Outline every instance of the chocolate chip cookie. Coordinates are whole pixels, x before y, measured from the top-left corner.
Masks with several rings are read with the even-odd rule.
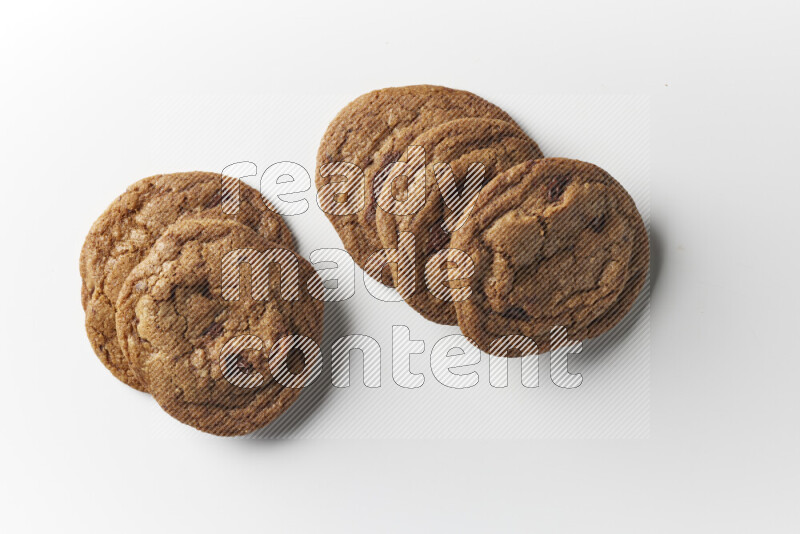
[[[92,226],[86,238],[80,257],[80,271],[82,279],[82,302],[86,315],[86,330],[93,349],[104,364],[118,379],[139,390],[145,390],[131,370],[117,343],[114,306],[120,287],[130,272],[143,258],[164,229],[184,215],[203,212],[210,217],[233,218],[249,226],[274,241],[287,246],[293,246],[293,237],[281,217],[266,205],[259,192],[243,183],[239,184],[240,203],[237,215],[223,214],[221,203],[231,203],[236,199],[222,198],[222,175],[213,173],[189,172],[148,177],[130,186],[127,191],[114,201]],[[224,191],[229,192],[232,188],[226,187]],[[224,180],[236,180],[226,176]]]
[[[468,213],[481,187],[497,174],[525,161],[541,158],[542,154],[536,143],[514,124],[504,120],[479,118],[468,118],[448,122],[427,131],[412,141],[411,146],[423,148],[425,157],[424,190],[415,184],[415,191],[409,192],[408,176],[397,176],[391,181],[386,181],[379,198],[380,205],[387,209],[378,209],[376,217],[378,233],[384,248],[397,248],[400,232],[409,232],[415,237],[414,270],[415,287],[412,294],[403,297],[413,308],[428,319],[442,324],[453,325],[457,323],[455,308],[451,300],[443,300],[429,290],[425,275],[426,265],[435,254],[449,245],[451,233]],[[396,208],[397,200],[407,201],[410,196],[422,194],[417,210],[408,214]],[[428,281],[434,282],[437,274],[432,263]],[[392,269],[395,285],[399,284],[398,269]]]
[[[376,182],[380,170],[402,156],[410,142],[427,130],[450,120],[472,117],[496,118],[512,122],[510,118],[502,109],[471,93],[432,85],[418,85],[377,90],[361,96],[342,109],[329,126],[322,139],[317,156],[316,183],[320,204],[337,231],[345,247],[357,263],[364,269],[371,254],[382,249],[376,226],[376,193],[382,184]]]
[[[469,253],[475,265],[475,274],[470,280],[471,297],[455,304],[459,324],[465,334],[482,350],[493,353],[492,342],[503,336],[522,335],[535,341],[540,352],[549,351],[551,328],[564,326],[571,341],[595,337],[615,326],[630,309],[644,282],[649,267],[649,247],[646,229],[633,201],[623,187],[606,172],[591,164],[562,158],[548,158],[523,163],[495,177],[480,193],[470,217],[453,235],[451,246]]]
[[[186,218],[167,228],[145,258],[130,272],[118,295],[116,320],[120,346],[138,377],[168,414],[200,430],[219,435],[246,434],[271,422],[294,401],[315,365],[322,365],[317,348],[321,340],[323,304],[311,294],[321,295],[322,285],[312,266],[289,249],[273,243],[250,228],[233,221]],[[291,343],[292,336],[302,336],[296,345]]]

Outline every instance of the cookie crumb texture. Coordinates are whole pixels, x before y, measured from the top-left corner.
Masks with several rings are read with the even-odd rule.
[[[453,236],[452,247],[465,251],[474,260],[476,271],[470,282],[472,298],[455,304],[459,324],[463,332],[482,350],[491,352],[493,340],[510,335],[523,335],[534,340],[540,353],[550,350],[550,332],[553,327],[565,327],[570,340],[594,338],[615,326],[630,309],[644,282],[649,264],[649,246],[645,226],[630,196],[608,173],[591,164],[568,159],[548,158],[523,163],[497,176],[479,195],[471,217]]]
[[[80,272],[82,279],[81,299],[86,315],[85,327],[91,344],[100,361],[120,380],[138,390],[147,390],[130,367],[117,344],[115,305],[120,288],[131,271],[145,256],[151,247],[168,226],[185,216],[203,214],[211,218],[230,218],[248,226],[278,243],[292,247],[294,242],[291,233],[280,216],[269,207],[258,191],[240,182],[240,210],[234,217],[224,214],[221,209],[222,177],[219,173],[189,172],[152,176],[138,181],[112,203],[93,225],[86,238],[80,257]]]
[[[309,295],[309,286],[321,291],[319,279],[310,264],[290,250],[277,245],[237,222],[188,219],[172,225],[154,245],[147,256],[130,274],[122,287],[117,304],[117,328],[120,345],[138,377],[165,411],[180,421],[203,431],[219,435],[242,435],[263,427],[287,409],[301,392],[300,388],[285,387],[271,377],[268,361],[270,350],[282,338],[292,335],[302,335],[320,344],[323,304]],[[299,268],[297,300],[285,300],[280,293],[281,270],[274,266],[267,268],[252,251],[236,260],[247,266],[237,301],[223,299],[222,262],[225,255],[242,248],[260,252],[273,250],[294,261]],[[221,358],[225,346],[232,339],[241,335],[256,336],[262,345],[245,347]],[[234,384],[236,380],[222,375],[224,366],[232,367],[240,379],[254,378],[247,388]],[[302,374],[304,359],[298,350],[289,369]],[[255,301],[256,284],[265,292]],[[257,269],[268,277],[255,279],[253,275]]]

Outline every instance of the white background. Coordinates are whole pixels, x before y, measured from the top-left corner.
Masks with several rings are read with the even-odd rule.
[[[798,65],[797,8],[788,2],[693,2],[546,3],[522,8],[497,2],[438,7],[433,3],[303,5],[300,1],[256,8],[229,1],[205,8],[200,2],[75,5],[27,3],[25,9],[4,7],[0,19],[1,143],[6,175],[1,227],[4,251],[0,272],[4,285],[0,344],[6,365],[0,397],[4,426],[0,465],[0,525],[6,531],[251,530],[369,531],[530,530],[614,532],[797,531],[800,429],[797,416],[800,394],[793,382],[800,367],[791,339],[798,324],[796,181]],[[131,181],[163,170],[167,157],[153,143],[153,104],[188,93],[246,100],[276,93],[311,102],[320,95],[354,96],[380,86],[436,83],[470,90],[506,106],[542,144],[532,118],[516,116],[535,95],[649,95],[650,195],[656,271],[652,293],[648,437],[640,439],[229,440],[181,430],[148,399],[116,383],[93,357],[84,336],[76,258],[88,227],[103,207]],[[317,117],[313,106],[275,124],[267,115],[247,122],[297,140],[298,155],[273,154],[268,146],[250,156],[262,168],[277,158],[299,160],[309,168],[327,117]],[[587,151],[598,133],[575,130],[563,134]],[[549,129],[546,143],[560,142]]]

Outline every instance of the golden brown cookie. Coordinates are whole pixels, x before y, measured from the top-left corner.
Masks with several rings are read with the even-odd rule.
[[[374,192],[380,190],[380,184],[374,183],[379,171],[402,156],[410,142],[427,130],[450,120],[472,117],[495,118],[513,122],[503,110],[472,93],[438,86],[418,85],[377,90],[361,96],[343,108],[330,124],[322,139],[317,156],[316,181],[320,204],[337,231],[347,250],[358,264],[364,269],[370,256],[381,248],[376,226],[376,200]],[[345,169],[343,163],[352,164],[364,174]]]
[[[494,178],[479,195],[469,220],[452,236],[451,247],[465,251],[475,262],[475,275],[470,279],[471,297],[455,304],[459,324],[465,334],[483,351],[496,352],[491,343],[502,336],[523,335],[535,341],[540,352],[550,351],[550,334],[553,327],[565,327],[570,340],[580,340],[598,336],[616,325],[629,310],[644,282],[649,267],[649,247],[646,229],[633,201],[621,185],[602,169],[588,163],[560,158],[548,158],[523,163]]]
[[[245,434],[265,425],[282,413],[302,391],[277,380],[269,359],[282,357],[289,373],[308,374],[313,366],[300,351],[290,351],[289,336],[303,336],[318,346],[321,340],[323,304],[310,295],[321,295],[322,286],[312,266],[290,249],[274,244],[251,229],[234,221],[187,218],[169,227],[153,246],[147,256],[131,272],[120,291],[117,303],[117,324],[120,346],[141,380],[161,406],[173,417],[200,430],[220,435]]]
[[[210,217],[232,218],[254,229],[278,243],[293,247],[293,238],[282,218],[269,207],[258,191],[240,182],[240,207],[237,215],[224,215],[221,207],[222,177],[219,173],[189,172],[148,177],[130,186],[127,191],[117,198],[95,222],[87,235],[80,257],[80,271],[82,279],[81,299],[86,313],[86,330],[93,349],[101,361],[118,379],[135,388],[144,391],[142,384],[135,377],[117,344],[114,307],[120,287],[130,272],[142,259],[167,226],[184,216],[203,212]],[[229,203],[232,199],[226,197],[225,202]]]
[[[453,325],[457,323],[455,309],[452,301],[441,299],[427,288],[425,276],[426,264],[432,256],[449,245],[451,234],[464,214],[468,214],[469,207],[479,189],[496,175],[522,162],[543,157],[538,145],[513,123],[499,119],[467,118],[448,122],[427,131],[412,141],[410,145],[424,149],[426,167],[424,200],[415,212],[408,214],[393,208],[397,199],[407,200],[410,196],[406,177],[395,177],[391,182],[387,181],[381,191],[381,205],[390,209],[378,209],[376,217],[379,237],[384,248],[397,248],[400,232],[409,232],[415,237],[415,287],[412,294],[404,297],[409,304],[427,319],[443,324]],[[398,283],[397,269],[392,269],[394,283]],[[417,191],[422,193],[417,184]]]

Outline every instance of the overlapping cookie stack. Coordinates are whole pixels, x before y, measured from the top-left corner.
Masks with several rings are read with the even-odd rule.
[[[608,173],[589,163],[560,158],[545,158],[537,146],[503,110],[471,93],[435,86],[413,86],[375,91],[357,98],[338,114],[325,133],[318,154],[316,177],[319,201],[352,257],[370,276],[398,289],[405,301],[426,318],[442,324],[458,325],[479,349],[496,355],[515,356],[554,349],[554,331],[562,341],[589,339],[610,330],[630,310],[648,274],[649,248],[645,226],[630,195]],[[253,188],[218,174],[195,172],[148,177],[134,184],[94,222],[81,252],[82,299],[88,336],[98,357],[118,379],[139,390],[149,392],[170,415],[201,430],[220,435],[241,435],[263,427],[282,413],[298,396],[305,376],[315,366],[308,360],[322,336],[322,285],[311,264],[296,254],[292,235],[283,220]],[[287,270],[267,268],[277,258],[294,260],[295,295],[283,295]],[[284,364],[280,371],[272,367],[273,354]],[[233,268],[232,278],[225,275],[225,266]]]
[[[351,256],[363,269],[385,284],[401,288],[409,271],[413,286],[399,293],[416,311],[434,322],[459,326],[480,349],[494,354],[519,355],[529,350],[549,351],[554,330],[574,341],[595,337],[615,326],[630,309],[645,280],[650,262],[647,231],[631,197],[606,171],[588,163],[560,158],[544,158],[538,147],[502,109],[469,92],[425,85],[383,89],[365,94],[343,108],[326,130],[318,152],[316,183],[321,203]],[[413,236],[412,254],[390,256],[390,261],[380,261],[381,251],[399,251],[409,235]],[[482,180],[476,184],[469,179],[475,164],[483,166]],[[410,147],[422,147],[424,155],[419,173],[419,148],[412,154]],[[404,172],[393,172],[394,162],[405,162]]]
[[[264,357],[281,339],[299,335],[320,344],[322,331],[322,302],[311,297],[308,290],[318,279],[311,265],[294,252],[294,239],[280,215],[268,207],[258,192],[237,180],[232,188],[223,188],[223,180],[233,180],[218,174],[195,172],[146,177],[117,198],[92,226],[81,252],[82,299],[88,336],[97,356],[118,379],[139,390],[149,392],[170,415],[203,431],[221,435],[242,435],[265,425],[282,413],[302,391],[272,379]],[[257,301],[247,290],[238,298],[223,297],[222,262],[233,251],[245,251],[232,260],[235,266],[249,264],[252,283],[257,266],[265,267],[253,253],[267,250],[288,251],[299,263],[299,292],[291,302],[266,293]],[[234,215],[223,211],[223,192],[239,191]],[[284,355],[293,372],[302,373],[304,363],[295,352]],[[269,284],[262,291],[277,292],[280,284]]]

